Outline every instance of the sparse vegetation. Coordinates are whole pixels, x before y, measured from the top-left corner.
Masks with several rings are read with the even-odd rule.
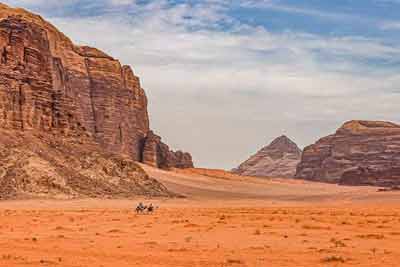
[[[357,237],[364,239],[383,239],[385,238],[383,234],[364,234],[362,235],[357,235]]]
[[[329,241],[336,247],[346,247],[346,245],[343,241],[335,239],[336,238],[333,238]]]
[[[226,263],[231,264],[243,264],[244,262],[242,260],[238,259],[228,259],[227,258]]]
[[[323,257],[322,262],[326,263],[330,263],[337,262],[344,263],[346,261],[343,257],[339,256],[329,256],[324,258]]]
[[[308,230],[331,230],[331,227],[327,226],[323,226],[311,225],[303,225],[302,228]]]
[[[261,235],[261,231],[258,229],[257,229],[254,231],[254,235]]]

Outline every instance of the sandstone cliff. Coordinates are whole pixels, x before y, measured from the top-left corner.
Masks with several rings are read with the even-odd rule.
[[[274,177],[292,178],[295,174],[297,165],[300,161],[301,155],[301,151],[295,143],[285,136],[280,136],[268,145],[263,148],[244,162],[237,168],[231,171],[234,173],[247,176]]]
[[[182,152],[183,151],[172,152],[167,145],[161,142],[161,138],[150,131],[147,136],[145,140],[143,152],[143,163],[156,167],[163,168],[193,168],[192,158],[190,154]]]
[[[310,180],[351,185],[367,185],[390,186],[400,185],[400,125],[389,122],[375,121],[351,121],[346,123],[337,130],[335,134],[322,138],[314,144],[305,148],[303,153],[301,162],[298,166],[297,170],[296,177]]]
[[[139,81],[129,66],[122,66],[119,61],[94,48],[74,45],[66,36],[40,17],[21,9],[12,9],[0,3],[0,128],[26,131],[56,133],[63,136],[89,136],[108,152],[126,155],[139,162],[146,158],[145,162],[158,167],[181,167],[192,166],[191,157],[187,154],[170,151],[168,147],[158,139],[156,157],[148,157],[151,145],[145,143],[153,138],[153,134],[150,130],[147,109],[147,99]],[[169,164],[163,164],[166,159]]]

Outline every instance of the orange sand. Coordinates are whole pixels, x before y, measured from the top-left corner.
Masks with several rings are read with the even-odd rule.
[[[163,181],[168,187],[189,197],[185,199],[162,199],[142,200],[147,203],[152,202],[161,207],[152,215],[137,215],[131,209],[139,200],[68,200],[64,201],[38,200],[0,202],[0,267],[23,266],[98,266],[171,266],[176,267],[215,266],[306,267],[313,266],[330,267],[341,266],[400,267],[400,193],[377,193],[374,187],[343,187],[282,179],[262,180],[255,178],[240,179],[236,177],[223,179],[192,173],[169,173],[148,168],[149,173]]]

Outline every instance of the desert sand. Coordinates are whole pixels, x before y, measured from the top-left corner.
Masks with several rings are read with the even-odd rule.
[[[94,199],[60,200],[25,200],[0,202],[0,267],[23,266],[58,266],[62,267],[95,266],[163,266],[186,267],[205,266],[209,267],[238,266],[306,267],[311,266],[332,267],[339,266],[400,267],[400,192],[378,192],[376,187],[349,187],[283,179],[266,179],[234,176],[221,171],[205,170],[185,170],[170,172],[144,167],[151,176],[158,179],[171,190],[187,198],[161,199],[98,200]],[[154,214],[137,215],[133,210],[138,201],[154,204],[159,207]]]

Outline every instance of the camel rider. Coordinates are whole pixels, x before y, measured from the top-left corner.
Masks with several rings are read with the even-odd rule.
[[[153,212],[154,211],[154,207],[152,203],[151,203],[148,208],[149,213],[150,212]]]
[[[141,201],[138,205],[138,207],[140,210],[144,210],[145,208],[145,207]]]

